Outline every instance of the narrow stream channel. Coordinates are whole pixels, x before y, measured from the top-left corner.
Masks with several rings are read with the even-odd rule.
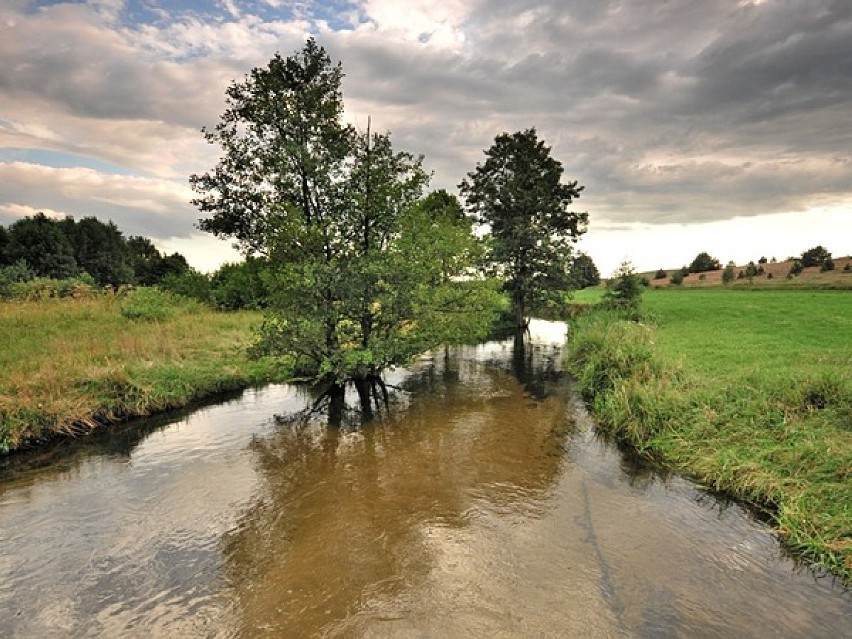
[[[329,429],[320,417],[293,419],[311,400],[300,387],[270,386],[215,405],[90,437],[55,453],[17,457],[0,468],[0,636],[5,637],[757,637],[852,637],[852,595],[788,559],[767,527],[736,505],[719,500],[681,477],[656,473],[596,437],[590,420],[560,370],[564,325],[536,322],[528,357],[514,358],[511,341],[434,353],[389,380],[398,388],[390,410],[361,429]]]

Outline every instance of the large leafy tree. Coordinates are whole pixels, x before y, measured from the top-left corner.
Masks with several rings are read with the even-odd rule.
[[[113,222],[104,223],[93,217],[87,217],[75,222],[74,218],[69,216],[59,223],[61,228],[72,245],[78,268],[92,276],[99,285],[108,285],[117,286],[134,282],[134,272],[131,260],[131,254],[126,241],[121,232]]]
[[[519,332],[527,327],[527,312],[533,305],[546,301],[557,292],[570,287],[569,268],[574,244],[587,226],[587,213],[569,211],[568,207],[584,188],[575,181],[562,182],[562,164],[551,156],[550,150],[533,129],[497,136],[493,145],[485,152],[486,158],[459,186],[468,209],[481,223],[489,226],[492,238],[490,260],[506,281],[506,287],[511,296],[516,327]]]
[[[265,67],[257,68],[227,89],[227,108],[214,130],[205,132],[209,142],[220,145],[222,156],[214,170],[190,178],[198,197],[193,201],[207,217],[200,220],[199,227],[233,241],[246,254],[266,257],[270,309],[261,331],[257,352],[292,355],[302,376],[321,383],[333,398],[341,399],[346,381],[354,381],[364,409],[369,410],[371,393],[381,386],[381,372],[438,343],[451,331],[447,323],[430,322],[436,312],[466,314],[467,308],[447,294],[440,299],[448,308],[435,304],[441,288],[454,288],[453,278],[466,268],[462,258],[443,268],[437,256],[442,242],[424,242],[424,238],[448,237],[446,227],[438,217],[426,215],[420,203],[428,179],[419,157],[393,150],[389,134],[358,132],[343,123],[342,70],[312,38],[302,50],[286,58],[276,54]]]
[[[9,264],[22,260],[39,276],[60,279],[75,276],[78,271],[72,245],[61,229],[59,222],[47,217],[41,212],[34,216],[22,218],[11,225],[8,231],[8,242],[6,253]]]

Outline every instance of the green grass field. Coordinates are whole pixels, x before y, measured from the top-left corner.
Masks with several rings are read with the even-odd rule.
[[[252,338],[252,327],[261,320],[258,312],[221,313],[193,303],[167,299],[165,305],[140,304],[128,306],[128,300],[104,295],[81,299],[0,302],[0,424],[0,451],[8,450],[57,432],[74,433],[102,424],[183,405],[212,393],[283,378],[286,374],[274,361],[249,361],[244,350]]]
[[[569,364],[602,426],[647,455],[658,458],[716,488],[767,509],[787,545],[803,557],[852,581],[852,293],[843,291],[743,290],[714,289],[648,290],[643,299],[644,325],[621,321],[610,315],[589,312],[577,319],[569,350]]]

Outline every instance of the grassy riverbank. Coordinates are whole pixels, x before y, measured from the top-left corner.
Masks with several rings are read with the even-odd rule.
[[[136,299],[101,295],[79,299],[0,302],[0,427],[0,452],[58,433],[78,433],[96,426],[183,405],[217,392],[284,378],[287,372],[270,360],[250,361],[245,355],[245,348],[252,339],[252,327],[262,319],[258,312],[216,312],[196,303],[145,293]]]
[[[569,347],[569,364],[602,426],[643,453],[658,458],[709,485],[766,509],[788,547],[804,558],[852,581],[852,293],[837,291],[735,291],[720,289],[705,290],[652,290],[645,293],[644,311],[649,319],[644,325],[620,321],[611,315],[591,313],[578,317]]]

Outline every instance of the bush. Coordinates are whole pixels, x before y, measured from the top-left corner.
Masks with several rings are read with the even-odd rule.
[[[722,278],[723,284],[729,284],[736,279],[736,269],[733,261],[729,261],[724,270],[722,274]]]
[[[684,275],[682,271],[677,271],[672,274],[670,280],[670,284],[675,285],[681,285],[684,279]]]
[[[659,269],[656,273],[654,277],[655,280],[661,279],[665,279],[668,275],[666,271],[663,269]]]
[[[16,284],[27,282],[35,278],[35,273],[27,264],[24,260],[20,260],[8,266],[0,268],[0,299],[9,298],[13,297]]]
[[[164,321],[179,312],[196,312],[200,309],[197,302],[185,299],[154,287],[141,287],[128,292],[121,303],[120,310],[121,315],[129,320],[154,321]]]
[[[607,289],[604,294],[602,303],[605,307],[623,309],[635,309],[639,306],[643,285],[641,279],[635,272],[632,265],[629,261],[623,261],[607,284]]]
[[[791,265],[789,272],[789,276],[793,276],[801,274],[804,268],[803,262],[799,260],[794,260]]]
[[[824,261],[821,266],[821,272],[831,271],[835,269],[835,264],[832,258],[828,257]]]
[[[191,269],[179,273],[167,273],[160,284],[160,288],[184,297],[194,299],[206,303],[212,301],[212,291],[211,282],[208,276]]]

